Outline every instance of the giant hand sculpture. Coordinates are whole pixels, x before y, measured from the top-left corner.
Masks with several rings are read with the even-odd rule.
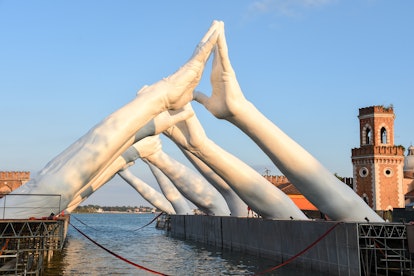
[[[189,215],[195,213],[191,209],[187,201],[184,197],[174,185],[170,179],[157,167],[151,163],[144,159],[143,160],[149,167],[157,181],[160,187],[162,192],[170,203],[171,203],[176,213],[180,215]]]
[[[225,181],[218,175],[206,164],[192,153],[191,152],[180,147],[183,153],[196,169],[203,175],[205,179],[215,187],[222,195],[226,201],[231,213],[231,216],[239,217],[246,216],[246,211],[248,208],[247,204],[243,201]]]
[[[121,155],[108,166],[95,175],[92,180],[85,185],[76,193],[65,210],[70,213],[81,203],[97,190],[110,180],[112,179],[117,172],[125,168],[127,164],[133,164],[139,156],[135,149],[132,145]],[[158,134],[182,120],[187,118],[193,114],[193,111],[175,112],[171,115],[168,111],[164,111],[152,119],[134,135],[134,141],[139,141],[145,137]],[[163,202],[163,206],[159,204],[164,200],[160,199],[161,198],[156,199],[144,192],[142,187],[147,184],[141,182],[129,173],[125,173],[123,179],[127,178],[127,182],[141,194],[146,200],[150,202],[154,201],[158,203],[156,207],[168,213],[172,211],[171,206],[168,206],[169,203]],[[155,195],[153,192],[151,195]]]
[[[200,79],[210,53],[217,40],[218,34],[223,30],[223,23],[215,21],[201,41],[190,60],[174,74],[142,89],[135,99],[110,115],[98,124],[60,155],[47,164],[45,168],[33,179],[13,192],[15,194],[60,194],[62,197],[52,202],[42,197],[30,196],[24,198],[11,196],[7,198],[7,204],[3,210],[5,198],[0,199],[1,212],[4,218],[23,218],[48,216],[51,212],[58,213],[66,208],[73,198],[73,196],[97,174],[105,169],[121,154],[134,143],[134,134],[151,119],[166,110],[180,108],[193,99],[192,94]],[[18,206],[18,208],[6,208],[9,206]]]
[[[262,176],[243,162],[218,146],[205,135],[204,131],[195,114],[188,119],[178,123],[164,133],[180,146],[188,150],[195,155],[206,164],[226,182],[251,209],[265,218],[278,219],[297,219],[306,220],[307,218],[298,208],[289,197],[269,182]],[[190,109],[191,105],[187,104],[185,108]]]
[[[128,168],[126,168],[118,172],[118,175],[134,188],[137,192],[141,194],[143,198],[149,202],[152,205],[159,209],[168,214],[176,214],[176,213],[171,203],[165,198],[163,194],[160,193],[146,183],[141,180],[133,174],[132,174]]]
[[[161,170],[171,181],[181,193],[185,197],[200,209],[208,215],[225,216],[229,216],[230,212],[226,202],[222,196],[214,187],[198,174],[189,168],[180,163],[169,156],[161,150],[161,142],[158,136],[152,136],[139,141],[136,148],[141,158],[146,160]]]
[[[285,176],[294,184],[296,188],[322,212],[326,214],[333,220],[348,221],[363,221],[367,219],[372,222],[378,222],[383,221],[355,192],[339,180],[304,149],[282,131],[255,108],[253,104],[246,100],[242,93],[228,56],[228,51],[224,31],[219,36],[214,53],[213,68],[211,79],[213,91],[210,98],[201,93],[195,93],[195,100],[201,103],[214,115],[218,118],[227,120],[239,128],[255,141]]]

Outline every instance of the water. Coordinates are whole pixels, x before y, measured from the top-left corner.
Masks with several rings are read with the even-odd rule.
[[[155,229],[155,223],[141,229],[136,230],[151,221],[155,216],[154,214],[72,214],[71,223],[104,247],[128,260],[155,271],[170,275],[254,275],[279,264],[267,259],[260,259],[250,255],[220,250],[197,243],[172,238],[166,235],[164,231]],[[51,262],[46,264],[45,275],[157,275],[137,268],[117,258],[91,242],[70,226],[66,245],[62,252],[56,253]],[[281,269],[264,275],[310,275],[308,271],[298,271],[289,264]]]

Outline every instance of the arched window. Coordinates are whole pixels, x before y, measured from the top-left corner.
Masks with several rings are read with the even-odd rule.
[[[372,138],[372,132],[370,128],[367,128],[366,131],[366,143],[367,145],[371,144]]]
[[[380,132],[381,138],[381,143],[383,144],[387,144],[387,129],[386,131],[385,127],[382,127]]]

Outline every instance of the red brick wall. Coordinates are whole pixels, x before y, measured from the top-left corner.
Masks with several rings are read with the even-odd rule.
[[[368,203],[368,205],[372,208],[374,208],[373,203],[374,205],[374,198],[373,189],[372,185],[374,176],[372,172],[370,161],[366,159],[359,159],[358,162],[354,162],[354,168],[353,166],[355,181],[354,179],[355,187],[355,192],[363,199],[365,194],[366,195]],[[368,174],[365,177],[360,175],[360,172],[362,168],[366,168],[368,170]]]
[[[30,180],[30,172],[24,171],[0,171],[0,195],[9,193],[22,185]]]
[[[393,208],[402,208],[401,204],[405,203],[399,201],[403,200],[402,189],[402,178],[401,180],[402,172],[402,166],[403,160],[401,157],[399,160],[396,158],[389,162],[380,162],[377,164],[378,172],[378,176],[379,180],[377,185],[379,186],[380,192],[379,197],[380,203],[377,207],[378,210],[387,210],[390,206]],[[391,174],[387,174],[386,171],[391,171]]]
[[[355,182],[355,190],[359,196],[363,197],[364,193],[368,198],[368,202],[371,207],[377,210],[387,210],[389,206],[396,208],[401,208],[403,195],[402,182],[403,181],[402,172],[404,156],[404,151],[402,147],[394,145],[394,123],[395,115],[392,107],[388,108],[381,106],[373,106],[359,109],[360,131],[360,141],[361,147],[352,149],[352,159]],[[364,143],[364,130],[367,124],[370,126],[372,133],[372,141],[368,145]],[[381,144],[381,130],[384,126],[387,132],[387,139],[386,144]],[[367,168],[369,172],[366,176],[361,176],[360,171],[363,167]]]

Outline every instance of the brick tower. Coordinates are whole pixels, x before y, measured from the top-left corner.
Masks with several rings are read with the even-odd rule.
[[[403,146],[394,146],[394,123],[395,115],[393,111],[393,107],[372,106],[359,109],[360,133],[360,148],[356,148],[352,149],[352,160],[353,166],[354,188],[355,192],[359,195],[376,211],[383,211],[390,210],[394,208],[404,208],[403,181],[404,151]]]

